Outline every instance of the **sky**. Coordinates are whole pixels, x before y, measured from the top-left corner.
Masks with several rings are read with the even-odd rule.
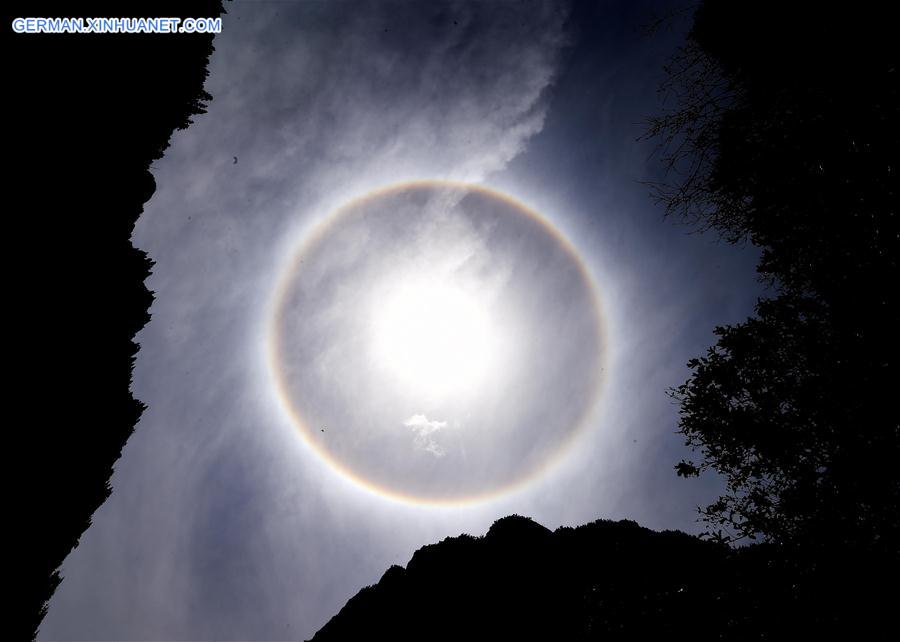
[[[654,142],[641,139],[647,118],[664,108],[658,90],[666,60],[684,37],[686,15],[651,33],[646,26],[682,5],[663,2],[337,2],[235,2],[228,5],[205,87],[215,98],[151,168],[158,187],[134,229],[133,242],[156,262],[146,285],[155,293],[150,322],[140,333],[132,390],[148,406],[114,471],[112,494],[67,560],[38,639],[302,639],[310,637],[358,591],[423,545],[463,533],[482,535],[497,518],[517,512],[551,528],[603,519],[633,519],[650,528],[700,532],[695,509],[717,496],[717,479],[681,480],[672,467],[690,454],[676,433],[678,408],[665,392],[689,376],[685,363],[714,343],[713,327],[744,320],[763,291],[756,279],[754,247],[735,247],[664,216],[645,184],[663,176]]]

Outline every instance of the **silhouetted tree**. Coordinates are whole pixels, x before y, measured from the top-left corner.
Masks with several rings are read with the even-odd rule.
[[[772,288],[773,296],[758,303],[755,316],[740,324],[715,329],[719,341],[703,356],[689,361],[693,376],[671,392],[681,405],[680,432],[700,456],[699,462],[682,461],[675,470],[684,477],[715,469],[727,480],[726,494],[701,512],[713,532],[727,539],[758,537],[782,543],[850,546],[897,555],[900,530],[900,416],[896,402],[900,231],[897,192],[900,144],[897,51],[888,14],[876,2],[846,6],[752,1],[701,2],[685,47],[674,57],[664,90],[673,108],[651,121],[650,133],[660,139],[672,182],[654,186],[667,211],[703,228],[714,229],[730,242],[751,242],[762,249],[758,273]]]

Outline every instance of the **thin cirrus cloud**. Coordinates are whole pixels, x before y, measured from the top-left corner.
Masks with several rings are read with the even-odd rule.
[[[547,526],[581,523],[599,517],[629,517],[655,528],[691,528],[694,507],[709,498],[707,490],[673,481],[671,465],[686,453],[673,433],[678,412],[664,392],[685,377],[684,361],[705,349],[715,324],[733,322],[752,309],[755,259],[663,222],[638,181],[655,178],[647,169],[651,150],[634,124],[654,110],[660,69],[680,37],[678,30],[648,42],[636,35],[662,8],[656,0],[585,3],[535,2],[409,2],[336,0],[327,2],[233,2],[216,41],[206,89],[214,96],[207,113],[177,135],[153,170],[158,189],[135,227],[133,241],[156,262],[147,285],[155,292],[151,321],[140,333],[133,391],[147,408],[115,471],[112,494],[63,566],[63,579],[40,631],[39,639],[307,639],[361,587],[375,583],[390,564],[405,564],[418,547],[461,532],[484,533],[495,518],[514,512],[530,515]],[[535,207],[575,240],[597,278],[613,351],[597,417],[577,452],[522,492],[464,508],[416,506],[375,497],[333,471],[308,449],[277,405],[264,350],[274,287],[301,243],[336,207],[386,185],[420,178],[488,182]],[[471,422],[419,404],[387,415],[398,438],[418,443],[425,469],[478,458],[457,448]],[[546,374],[553,386],[505,390],[479,427],[488,439],[500,420],[532,403],[543,411],[526,413],[533,428],[551,423],[572,407],[574,377],[562,371]],[[510,246],[464,227],[445,228],[446,273],[489,256],[500,258]],[[529,256],[530,283],[569,302],[573,293],[539,280],[547,271],[544,256]],[[337,288],[314,300],[321,320],[339,318],[345,296]],[[539,317],[558,324],[551,334],[577,333],[562,304]],[[514,445],[511,458],[527,457],[540,446],[537,427]],[[358,252],[380,227],[362,227],[335,264]],[[510,267],[490,287],[499,291],[517,275],[516,262],[492,261]],[[344,427],[329,423],[322,437],[333,441]],[[325,344],[309,348],[324,360],[328,353]]]
[[[382,185],[421,177],[477,181],[504,168],[544,126],[550,89],[566,42],[565,13],[556,2],[494,3],[235,3],[229,10],[211,64],[207,89],[214,97],[207,114],[175,136],[164,158],[153,167],[158,189],[135,228],[133,242],[156,262],[147,286],[155,292],[151,321],[139,334],[140,351],[134,372],[133,393],[149,406],[115,471],[113,494],[64,566],[64,578],[41,628],[40,639],[163,639],[307,637],[359,587],[372,581],[383,568],[437,535],[466,528],[465,522],[437,522],[368,543],[351,534],[388,528],[385,519],[339,505],[356,506],[354,497],[318,463],[284,447],[288,429],[273,429],[282,419],[273,410],[259,347],[272,285],[302,233],[340,203]],[[430,454],[439,458],[441,421],[411,416],[413,435]]]

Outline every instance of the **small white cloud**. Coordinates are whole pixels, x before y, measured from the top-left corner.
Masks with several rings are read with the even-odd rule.
[[[437,457],[444,457],[445,451],[437,441],[436,434],[448,425],[446,421],[430,420],[423,414],[415,414],[404,421],[404,426],[411,428],[414,434],[414,445],[418,448],[430,453]]]

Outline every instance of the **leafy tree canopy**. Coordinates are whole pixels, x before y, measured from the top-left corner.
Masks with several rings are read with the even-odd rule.
[[[900,235],[896,177],[900,163],[900,111],[897,54],[886,6],[858,2],[850,7],[824,4],[706,0],[699,5],[686,45],[673,57],[663,91],[670,108],[649,123],[663,150],[671,181],[653,187],[668,211],[701,228],[716,230],[731,242],[752,242],[762,249],[759,276],[773,286],[774,297],[758,302],[755,316],[740,324],[715,329],[718,341],[705,355],[689,361],[692,377],[671,392],[681,405],[679,432],[700,457],[676,465],[678,475],[691,476],[712,469],[728,482],[724,496],[701,512],[713,532],[726,539],[757,538],[792,544],[837,544],[896,551],[900,526],[900,414],[893,395],[896,388]]]

